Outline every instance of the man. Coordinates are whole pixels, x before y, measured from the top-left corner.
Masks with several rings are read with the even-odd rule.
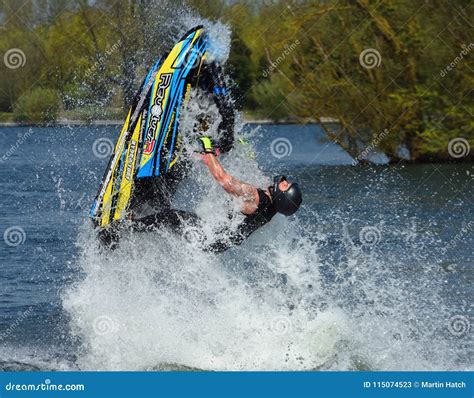
[[[170,172],[162,176],[143,178],[135,181],[134,191],[129,210],[136,217],[160,209],[166,209],[171,207],[171,200],[180,182],[187,176],[190,166],[190,162],[183,156]],[[232,100],[225,83],[225,76],[221,65],[216,62],[204,63],[201,72],[197,76],[198,81],[192,81],[190,84],[194,87],[198,87],[213,100],[221,117],[221,121],[218,127],[219,145],[221,153],[227,153],[232,149],[234,142],[234,133],[235,111]],[[206,121],[197,121],[204,123]]]
[[[136,219],[152,214],[156,214],[160,211],[170,217],[174,214],[171,208],[171,200],[181,181],[185,179],[189,171],[191,163],[184,155],[170,172],[164,175],[139,179],[135,180],[134,189],[129,208],[129,218]],[[204,63],[200,72],[190,84],[194,87],[198,87],[202,92],[213,100],[221,117],[221,121],[218,127],[219,147],[222,154],[230,151],[234,144],[234,131],[235,113],[234,104],[225,83],[225,75],[222,67],[218,62],[214,62]],[[108,228],[98,230],[98,239],[102,246],[109,249],[115,249],[119,241],[121,232],[123,228],[123,222],[116,222]],[[205,119],[197,122],[206,123]]]
[[[231,247],[240,244],[259,228],[268,223],[277,212],[289,216],[295,213],[302,203],[302,195],[298,184],[289,182],[283,175],[274,177],[273,185],[264,190],[239,180],[227,173],[217,159],[210,137],[200,137],[203,148],[201,154],[203,161],[216,181],[220,184],[227,193],[242,200],[241,212],[245,217],[235,232],[226,234],[229,235],[210,244],[201,241],[203,250],[219,253],[225,251]],[[194,214],[180,210],[170,209],[162,212],[139,219],[134,220],[134,229],[138,231],[152,230],[156,228],[168,228],[179,234],[184,232],[188,226],[199,228],[201,220]]]

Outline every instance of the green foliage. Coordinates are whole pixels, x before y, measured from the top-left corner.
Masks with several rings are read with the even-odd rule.
[[[400,146],[407,146],[414,161],[454,160],[448,154],[448,145],[451,139],[460,137],[467,139],[473,149],[474,131],[472,114],[474,99],[472,95],[474,61],[474,44],[471,45],[472,31],[464,21],[473,11],[473,4],[466,2],[453,3],[445,1],[426,2],[422,7],[416,2],[409,0],[375,2],[370,0],[334,1],[321,2],[311,1],[298,3],[283,1],[261,8],[258,16],[246,27],[241,28],[243,36],[252,50],[251,61],[263,71],[280,58],[284,60],[253,88],[254,100],[265,115],[277,119],[284,107],[288,115],[318,120],[322,116],[334,118],[340,121],[340,129],[328,131],[331,138],[338,140],[353,157],[357,156],[361,148],[374,142],[396,162]],[[380,55],[374,65],[362,64],[359,56],[366,49],[376,50]],[[285,48],[296,41],[300,43],[286,57],[282,57]],[[471,148],[471,160],[474,153]]]
[[[471,105],[469,110],[462,106],[453,106],[444,108],[439,120],[432,120],[424,124],[423,128],[418,137],[419,140],[417,144],[420,152],[420,157],[426,160],[441,159],[450,159],[447,149],[450,141],[459,138],[463,138],[467,140],[472,151],[474,147],[474,138],[473,134],[474,128],[474,118],[472,117],[474,109]]]
[[[15,102],[13,113],[15,121],[31,123],[43,123],[54,122],[57,118],[59,110],[59,99],[56,91],[49,89],[37,88],[29,93],[24,94]]]
[[[470,157],[474,157],[474,99],[472,95],[474,62],[473,30],[468,22],[474,10],[474,4],[468,0],[433,0],[420,2],[409,0],[340,0],[212,1],[196,0],[125,1],[104,0],[72,2],[61,0],[41,2],[5,0],[0,10],[5,22],[0,37],[0,60],[9,49],[20,48],[26,55],[26,64],[16,69],[8,69],[0,61],[0,112],[15,112],[15,119],[44,121],[45,113],[54,116],[54,98],[60,97],[61,107],[70,117],[90,120],[116,114],[116,108],[126,109],[142,77],[158,55],[166,51],[186,27],[175,23],[183,13],[228,23],[232,30],[232,46],[227,70],[235,81],[233,91],[244,111],[260,118],[303,120],[330,117],[339,121],[339,129],[328,129],[329,137],[336,140],[355,158],[362,147],[373,141],[396,162],[400,145],[408,148],[414,161],[451,160],[446,148],[453,138],[465,138],[471,145]],[[367,69],[360,62],[360,53],[372,48],[380,54],[380,63]],[[41,100],[37,94],[38,87],[53,90]]]
[[[228,63],[230,67],[230,70],[233,80],[238,83],[234,86],[233,92],[238,104],[243,105],[248,108],[256,105],[251,89],[255,83],[255,70],[254,65],[250,62],[251,50],[245,43],[237,32],[234,31],[232,35],[231,47],[232,51],[229,57]]]
[[[121,108],[104,108],[93,105],[87,105],[87,106],[76,108],[73,110],[64,111],[63,116],[69,120],[82,121],[88,123],[98,120],[121,120],[126,116],[126,112]]]
[[[8,112],[0,112],[0,122],[13,122],[13,114]]]
[[[284,120],[292,115],[289,108],[288,101],[284,96],[287,93],[291,91],[290,83],[283,77],[277,76],[271,79],[267,79],[262,81],[253,87],[253,94],[258,100],[258,109],[261,117],[271,119],[277,121]]]

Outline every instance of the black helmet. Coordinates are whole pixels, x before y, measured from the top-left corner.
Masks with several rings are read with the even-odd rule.
[[[280,175],[274,177],[274,183],[270,190],[272,197],[272,201],[275,208],[279,213],[289,216],[293,214],[297,211],[300,206],[302,202],[302,196],[301,191],[297,183],[292,183],[287,190],[283,191],[280,190],[279,185],[282,181],[287,181],[286,176]]]

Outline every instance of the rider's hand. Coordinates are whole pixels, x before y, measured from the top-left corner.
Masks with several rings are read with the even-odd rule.
[[[212,155],[219,156],[220,154],[220,149],[213,146],[213,143],[211,138],[207,136],[201,136],[199,139],[203,149],[200,153],[203,155],[210,154],[214,154]]]
[[[202,150],[203,149],[201,153],[209,154],[210,153],[215,154],[215,149],[214,149],[212,141],[210,137],[206,136],[202,136],[198,138],[202,146]]]

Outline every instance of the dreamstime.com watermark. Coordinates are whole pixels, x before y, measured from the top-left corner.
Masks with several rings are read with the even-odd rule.
[[[6,162],[19,148],[33,133],[33,129],[30,128],[29,130],[16,141],[0,159],[0,164]]]
[[[289,45],[287,44],[284,46],[285,48],[281,54],[276,60],[272,62],[268,68],[264,70],[262,74],[265,78],[269,76],[269,74],[279,66],[286,58],[288,56],[297,48],[300,43],[301,42],[297,39]]]
[[[85,391],[85,384],[53,384],[50,379],[45,379],[44,381],[38,384],[32,384],[34,383],[26,384],[15,384],[11,382],[5,384],[5,391],[11,392],[14,391],[22,391],[20,392],[29,391]]]
[[[284,335],[289,334],[291,333],[293,329],[293,325],[290,319],[290,318],[283,316],[277,316],[270,321],[270,331],[275,334],[280,336]]]
[[[367,155],[373,151],[385,138],[389,133],[389,129],[385,129],[373,139],[355,159],[353,159],[352,165],[357,165],[359,161],[363,159],[367,159]]]
[[[120,39],[105,51],[105,54],[99,56],[98,58],[90,68],[88,68],[85,74],[86,77],[90,77],[98,68],[103,66],[110,56],[119,49],[122,45],[122,40]]]
[[[193,48],[187,54],[185,58],[185,62],[187,66],[188,65],[190,69],[194,69],[200,65],[203,57],[203,53],[197,49]]]
[[[110,156],[113,152],[114,148],[114,144],[111,139],[103,137],[102,137],[95,140],[92,147],[93,154],[98,158],[106,158]]]
[[[25,243],[26,239],[26,234],[23,228],[19,226],[12,226],[10,227],[9,227],[5,230],[3,235],[4,241],[6,245],[12,247],[16,247]]]
[[[12,322],[6,330],[0,333],[0,342],[1,342],[9,337],[13,335],[20,325],[26,318],[30,317],[33,313],[33,308],[31,305],[26,311],[20,312],[18,317]]]
[[[96,334],[100,336],[105,336],[105,335],[117,332],[119,329],[119,324],[114,320],[110,317],[106,315],[102,315],[97,317],[96,317],[93,322],[93,329],[95,333]]]
[[[359,235],[359,239],[363,246],[367,246],[368,247],[377,245],[381,240],[382,236],[381,232],[377,227],[371,226],[365,226],[360,230]]]
[[[461,337],[470,333],[471,328],[471,324],[469,319],[467,316],[461,315],[456,315],[452,317],[451,317],[448,322],[448,329],[450,333],[454,336],[459,337]]]
[[[6,67],[10,69],[17,69],[24,66],[26,63],[26,56],[25,54],[21,49],[17,48],[12,48],[5,52],[3,60]]]
[[[466,46],[464,43],[462,46],[463,50],[459,53],[459,55],[454,58],[445,68],[440,71],[440,75],[443,79],[447,74],[447,73],[453,70],[464,58],[471,51],[474,49],[474,43],[468,43],[470,44]]]
[[[448,154],[453,158],[457,159],[461,158],[466,157],[469,155],[470,151],[470,145],[469,143],[466,139],[461,137],[457,137],[449,141],[448,146]]]
[[[372,69],[380,66],[382,61],[382,57],[380,53],[380,52],[375,49],[371,48],[367,48],[362,51],[359,55],[359,62],[362,67],[366,69]]]
[[[465,235],[473,232],[474,230],[474,222],[472,221],[468,221],[470,222],[459,231],[441,250],[444,254],[450,248],[452,248],[456,246],[462,239]]]
[[[292,152],[293,148],[291,143],[288,139],[283,137],[280,137],[274,140],[273,140],[270,146],[270,151],[273,157],[279,159],[290,156]]]
[[[265,330],[270,332],[276,336],[282,336],[291,334],[293,332],[294,328],[290,315],[278,315],[270,319],[253,319],[250,324],[254,328],[260,330]]]

